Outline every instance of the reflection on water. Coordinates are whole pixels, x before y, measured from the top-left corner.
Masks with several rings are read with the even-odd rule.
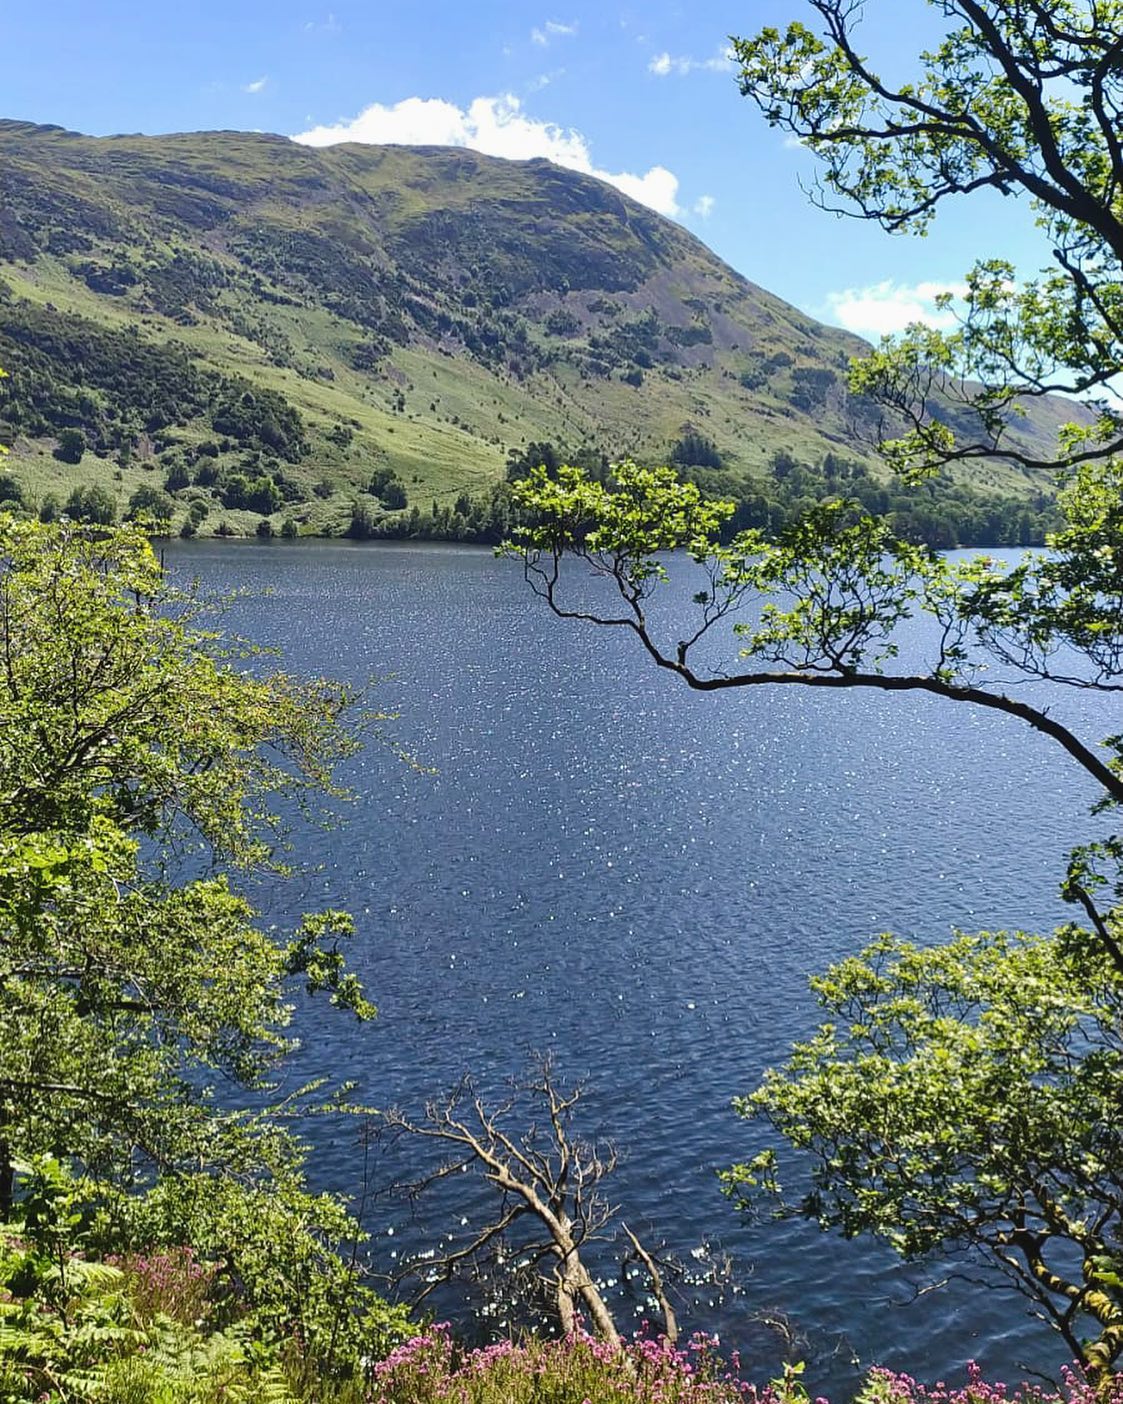
[[[826,1238],[802,1223],[741,1224],[718,1190],[715,1170],[753,1151],[763,1133],[738,1121],[728,1108],[816,1017],[805,977],[882,930],[934,940],[956,927],[1052,925],[1065,914],[1055,895],[1066,847],[1088,835],[1091,788],[1055,747],[1012,720],[921,698],[758,689],[698,697],[655,671],[616,633],[556,621],[527,593],[517,569],[481,551],[449,547],[192,543],[167,550],[168,565],[213,587],[271,591],[236,602],[230,627],[284,651],[288,667],[358,680],[381,677],[372,700],[400,714],[391,734],[434,773],[411,769],[374,746],[348,768],[356,795],[339,830],[300,835],[301,879],[260,896],[272,921],[327,903],[354,911],[360,928],[353,961],[381,1009],[377,1025],[358,1029],[318,1004],[301,1009],[294,1086],[316,1075],[356,1080],[365,1102],[413,1107],[471,1069],[485,1086],[521,1069],[529,1051],[551,1049],[565,1074],[590,1079],[584,1129],[614,1138],[626,1156],[613,1185],[631,1223],[652,1225],[689,1263],[706,1242],[735,1255],[743,1289],[734,1295],[702,1291],[696,1321],[773,1370],[783,1342],[757,1318],[781,1313],[806,1341],[811,1385],[844,1394],[867,1365],[880,1361],[925,1377],[954,1376],[969,1357],[1009,1378],[1025,1364],[1054,1371],[1065,1355],[1014,1297],[952,1281],[944,1292],[916,1295],[933,1274],[902,1266],[874,1245]],[[354,1192],[362,1169],[351,1128],[311,1127],[317,1181]],[[376,1248],[385,1257],[458,1221],[414,1222],[374,1222]],[[1062,706],[1087,709],[1094,737],[1096,698],[1070,698]]]

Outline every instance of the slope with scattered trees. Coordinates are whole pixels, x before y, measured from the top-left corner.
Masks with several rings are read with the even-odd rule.
[[[487,538],[506,458],[536,442],[595,446],[605,457],[680,462],[768,485],[777,458],[795,462],[813,479],[840,455],[885,482],[873,445],[877,416],[847,385],[847,365],[864,343],[801,314],[731,270],[689,233],[596,179],[541,162],[503,162],[470,151],[351,146],[314,150],[275,136],[229,133],[97,139],[17,122],[0,122],[6,204],[0,215],[0,356],[12,372],[0,409],[21,494],[30,506],[63,504],[75,488],[101,486],[114,495],[121,518],[138,488],[154,484],[172,497],[172,529],[196,533],[306,532]],[[976,469],[972,489],[1009,517],[1032,504],[1049,482],[997,458]],[[1065,412],[1048,398],[1011,429],[1011,443],[1040,458]],[[225,489],[234,478],[272,479],[283,501],[246,494]],[[391,498],[368,491],[374,476],[389,470],[402,486]]]

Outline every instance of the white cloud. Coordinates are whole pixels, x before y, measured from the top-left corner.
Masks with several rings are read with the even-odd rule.
[[[552,20],[547,20],[543,26],[535,27],[531,32],[531,40],[537,45],[544,47],[550,44],[552,40],[556,38],[573,37],[577,34],[578,28],[577,24],[566,24]]]
[[[709,58],[699,59],[687,56],[676,57],[665,51],[653,57],[648,63],[648,71],[658,77],[665,77],[673,74],[684,76],[696,71],[705,71],[721,73],[730,73],[734,68],[734,54],[728,46],[715,55]]]
[[[526,94],[533,94],[541,91],[566,73],[564,66],[547,73],[539,74],[525,85],[524,90]]]
[[[713,196],[704,194],[695,201],[693,208],[693,212],[701,218],[706,219],[710,216],[715,205],[715,200]]]
[[[320,32],[332,34],[341,33],[342,27],[333,11],[329,13],[323,22],[309,21],[304,25],[305,32]]]
[[[632,198],[667,216],[674,217],[681,213],[677,200],[679,180],[671,171],[661,166],[653,166],[642,176],[626,173],[614,174],[593,169],[590,173],[610,183]]]
[[[878,337],[903,331],[910,323],[921,322],[939,330],[948,330],[956,325],[953,309],[936,306],[936,298],[943,294],[951,294],[957,298],[965,297],[967,290],[964,284],[925,281],[909,286],[887,280],[861,289],[848,289],[828,294],[825,313],[831,320],[856,333]]]
[[[579,131],[526,116],[517,97],[509,94],[498,97],[478,97],[465,110],[443,99],[410,97],[390,106],[374,103],[354,117],[330,126],[320,125],[293,137],[296,142],[313,146],[327,146],[342,142],[431,145],[471,148],[489,155],[518,160],[545,158],[564,167],[600,178],[662,214],[673,217],[682,212],[678,204],[678,178],[664,166],[653,166],[643,175],[602,170],[594,164],[587,140]]]
[[[249,94],[259,94],[264,90],[268,82],[268,77],[264,76],[244,85],[243,91]]]

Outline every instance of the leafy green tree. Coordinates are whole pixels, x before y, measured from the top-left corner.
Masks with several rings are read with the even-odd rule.
[[[793,1050],[786,1068],[768,1073],[761,1087],[735,1104],[743,1116],[765,1117],[784,1139],[812,1158],[812,1186],[796,1204],[783,1206],[849,1236],[873,1232],[907,1257],[980,1249],[1063,1335],[1069,1349],[1094,1373],[1111,1364],[1123,1346],[1123,1283],[1118,1242],[1123,1220],[1123,1123],[1123,980],[1107,950],[1093,947],[1076,927],[1051,937],[983,932],[925,950],[888,936],[811,982],[829,1022]],[[781,1193],[774,1150],[726,1174],[727,1187],[748,1207]]]
[[[237,882],[240,871],[284,870],[275,857],[279,829],[271,807],[281,797],[306,803],[332,786],[331,767],[357,744],[343,720],[354,699],[344,687],[244,671],[245,654],[206,624],[197,600],[170,587],[141,529],[89,530],[66,521],[52,527],[0,516],[0,631],[6,664],[0,692],[0,1219],[12,1213],[21,1166],[59,1155],[91,1182],[87,1202],[100,1202],[119,1236],[142,1242],[157,1229],[172,1243],[197,1230],[207,1204],[225,1216],[224,1255],[232,1272],[247,1271],[262,1247],[250,1227],[271,1220],[277,1238],[307,1237],[306,1276],[326,1250],[358,1233],[339,1205],[320,1204],[303,1189],[300,1144],[274,1112],[222,1111],[210,1090],[219,1077],[268,1097],[271,1076],[287,1049],[288,995],[295,981],[363,1020],[374,1012],[342,957],[353,924],[343,912],[311,913],[286,940],[263,932]],[[319,1276],[315,1290],[296,1280],[256,1285],[251,1304],[325,1339],[344,1328],[320,1312],[326,1287]],[[328,1252],[338,1269],[329,1293],[338,1307],[353,1276]],[[367,1310],[356,1286],[355,1310]]]
[[[377,518],[369,504],[357,499],[352,506],[351,518],[346,529],[346,535],[354,539],[363,540],[370,539],[377,531]]]
[[[164,485],[167,492],[172,493],[180,491],[191,484],[191,478],[184,460],[180,454],[165,460],[166,471]]]
[[[408,497],[405,485],[396,479],[386,484],[381,495],[382,503],[387,510],[396,511],[405,509],[408,504]]]
[[[529,584],[558,613],[631,630],[656,664],[700,691],[771,685],[922,693],[996,711],[1054,740],[1097,784],[1106,811],[1123,802],[1123,737],[1090,743],[1015,688],[1027,678],[1117,694],[1123,672],[1123,420],[1104,403],[1093,422],[1066,427],[1053,460],[1012,451],[1004,436],[1022,401],[1060,389],[1107,395],[1123,366],[1122,4],[1058,0],[938,0],[948,32],[900,82],[874,71],[855,35],[865,7],[850,0],[807,0],[819,29],[797,23],[734,42],[743,89],[771,123],[795,135],[821,162],[820,198],[892,230],[924,231],[943,200],[985,189],[1028,198],[1055,260],[1038,278],[1019,285],[1008,261],[983,258],[968,275],[959,326],[945,333],[918,325],[852,367],[851,389],[881,401],[902,431],[884,446],[892,465],[914,486],[945,462],[993,456],[1061,472],[1060,521],[1046,557],[953,564],[899,537],[940,539],[941,525],[895,501],[892,523],[868,515],[877,505],[833,500],[795,512],[771,541],[759,526],[719,543],[734,505],[709,502],[669,471],[622,465],[607,488],[572,469],[533,473],[514,492],[530,521],[516,544]],[[813,1190],[794,1208],[843,1233],[874,1232],[909,1257],[956,1249],[980,1250],[1016,1282],[1094,1375],[1109,1370],[1123,1349],[1123,1149],[1118,1134],[1123,1068],[1123,841],[1113,836],[1072,853],[1063,890],[1083,919],[1048,937],[979,934],[922,952],[888,937],[814,983],[830,1021],[740,1106],[813,1158]],[[647,601],[667,576],[661,553],[685,548],[699,568],[696,622],[666,641],[651,622]],[[695,663],[699,640],[728,621],[743,651],[740,670],[717,674]],[[780,1192],[774,1151],[729,1172],[730,1188],[746,1202]],[[934,621],[929,656],[907,670],[897,666],[897,629],[918,613]],[[604,607],[568,602],[562,563],[569,557],[592,569],[610,594]]]
[[[272,477],[262,474],[251,482],[245,504],[249,510],[267,516],[279,510],[284,502],[284,496],[279,486]]]
[[[76,428],[64,428],[59,431],[58,442],[55,455],[60,461],[71,464],[76,464],[80,463],[86,448],[86,441],[82,431]]]
[[[967,275],[963,314],[955,331],[942,332],[920,325],[855,366],[851,387],[892,407],[909,429],[888,447],[895,466],[913,475],[949,458],[976,459],[996,452],[1026,466],[1075,465],[1123,446],[1123,424],[1106,406],[1096,423],[1069,432],[1058,459],[1038,460],[1005,442],[1017,404],[1056,390],[1109,394],[1123,359],[1123,215],[1117,194],[1123,170],[1123,96],[1119,60],[1123,5],[1107,0],[940,0],[934,7],[947,21],[947,34],[900,77],[879,72],[863,54],[859,31],[866,5],[848,0],[806,0],[817,25],[796,23],[733,42],[742,89],[771,123],[797,137],[821,164],[820,201],[898,232],[926,233],[943,201],[985,190],[1028,199],[1054,260],[1037,278],[1021,283],[1008,259],[983,257]]]
[[[671,462],[684,466],[696,466],[719,469],[723,466],[721,456],[712,440],[692,430],[686,429],[682,436],[674,445],[671,451]]]
[[[513,448],[509,450],[506,477],[508,481],[514,482],[526,477],[534,468],[545,467],[551,475],[556,473],[562,461],[553,443],[532,441],[522,450]]]
[[[398,480],[396,471],[392,468],[383,466],[375,469],[372,475],[367,489],[372,495],[381,497],[389,486]]]
[[[1123,1348],[1123,1154],[1106,1110],[1123,1091],[1123,1045],[1119,1037],[1123,979],[1123,840],[1092,843],[1072,855],[1064,890],[1088,921],[1047,938],[987,938],[911,960],[909,979],[885,986],[872,955],[819,982],[833,1022],[741,1109],[766,1116],[794,1145],[816,1154],[818,1189],[802,1207],[828,1227],[879,1233],[910,1257],[953,1244],[990,1249],[1093,1370],[1108,1367]],[[527,582],[559,616],[628,629],[657,665],[701,692],[764,686],[918,692],[996,711],[1053,740],[1097,782],[1106,805],[1123,802],[1123,736],[1089,744],[1048,710],[991,681],[993,671],[1114,692],[1123,667],[1123,462],[1082,465],[1060,500],[1065,526],[1051,540],[1052,552],[1008,566],[989,559],[952,562],[894,537],[888,524],[838,500],[819,504],[772,540],[752,529],[721,545],[721,530],[734,504],[709,500],[670,470],[620,465],[608,485],[590,481],[579,469],[537,470],[513,490],[530,523],[506,549],[521,556]],[[697,616],[677,641],[661,638],[647,602],[666,579],[665,552],[686,549],[698,569]],[[744,664],[737,672],[711,672],[695,662],[698,643],[723,622],[733,626]],[[932,618],[930,656],[909,672],[895,667],[897,628],[917,614]],[[591,606],[586,592],[569,604],[567,558],[601,579],[608,601]],[[733,1172],[731,1186],[776,1188],[771,1158]],[[889,946],[878,957],[907,964],[909,949]],[[1021,1115],[1034,1120],[1018,1137],[1004,1129]],[[1040,1011],[1028,975],[1038,969],[1034,991],[1054,990]],[[948,984],[959,969],[964,988]]]
[[[330,763],[353,746],[339,722],[349,694],[326,684],[302,685],[283,673],[257,679],[228,666],[220,636],[201,628],[192,603],[168,586],[143,534],[132,528],[95,536],[68,524],[52,527],[0,518],[0,594],[7,673],[0,689],[0,772],[5,778],[0,807],[3,1035],[0,1039],[0,1137],[16,1155],[57,1149],[107,1166],[145,1149],[152,1164],[174,1161],[176,1136],[206,1134],[204,1104],[188,1066],[209,1066],[254,1084],[284,1048],[285,979],[298,972],[364,1017],[371,1012],[355,981],[344,973],[339,946],[351,927],[338,912],[311,918],[287,947],[255,929],[248,903],[231,885],[232,872],[272,862],[275,829],[268,817],[267,797],[330,784]],[[173,859],[192,834],[213,856],[209,875],[175,883]]]
[[[72,490],[63,510],[73,521],[97,525],[113,525],[117,519],[117,505],[115,497],[109,488],[100,484]]]
[[[174,512],[174,504],[168,493],[145,483],[130,495],[127,514],[130,521],[147,518],[166,526]]]
[[[222,490],[221,496],[224,505],[233,509],[248,508],[248,499],[253,489],[251,481],[244,473],[234,473],[227,478]]]

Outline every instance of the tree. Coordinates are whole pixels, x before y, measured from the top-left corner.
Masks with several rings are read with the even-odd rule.
[[[796,136],[820,161],[819,203],[877,222],[891,232],[925,233],[943,201],[981,191],[1028,198],[1056,265],[1024,284],[1006,259],[982,258],[968,274],[964,313],[957,329],[945,334],[920,325],[855,366],[851,387],[873,396],[907,421],[910,430],[888,446],[893,463],[912,473],[950,458],[975,459],[996,453],[1028,466],[1075,466],[1123,447],[1123,421],[1104,405],[1095,423],[1070,430],[1056,460],[1017,451],[1004,440],[1017,403],[1057,390],[1109,395],[1123,358],[1123,214],[1118,197],[1123,168],[1122,5],[1106,0],[941,0],[933,7],[948,20],[948,33],[906,76],[896,81],[877,72],[860,50],[861,0],[807,0],[822,32],[798,23],[732,42],[742,89],[772,124]]]
[[[384,507],[390,511],[397,511],[405,509],[408,505],[408,495],[405,487],[399,480],[395,479],[386,484],[381,494],[381,499]]]
[[[165,459],[166,471],[164,485],[167,492],[172,493],[180,491],[191,485],[191,478],[182,455],[177,455]]]
[[[251,479],[242,472],[230,475],[222,491],[223,504],[230,508],[250,510],[262,515],[269,515],[280,508],[283,503],[283,494],[274,479],[265,473]]]
[[[423,1304],[436,1288],[467,1274],[480,1274],[486,1253],[493,1253],[506,1280],[507,1296],[538,1298],[565,1335],[571,1335],[585,1314],[594,1334],[618,1351],[624,1343],[610,1306],[582,1256],[595,1245],[625,1239],[656,1301],[667,1343],[673,1346],[679,1335],[676,1317],[664,1285],[664,1270],[627,1224],[614,1225],[620,1209],[607,1201],[601,1187],[617,1166],[617,1152],[610,1143],[586,1141],[571,1126],[584,1088],[560,1086],[549,1057],[539,1057],[525,1078],[512,1079],[504,1101],[490,1108],[467,1078],[445,1098],[431,1100],[416,1121],[397,1109],[386,1112],[376,1135],[401,1134],[433,1143],[450,1157],[418,1184],[408,1186],[411,1199],[456,1173],[476,1171],[499,1198],[494,1215],[484,1225],[470,1228],[463,1245],[425,1253],[406,1270],[423,1277],[414,1303]]]
[[[117,506],[115,497],[107,487],[100,485],[93,485],[82,488],[73,489],[64,507],[65,512],[73,521],[97,525],[109,526],[117,521]]]
[[[683,436],[674,444],[670,456],[673,463],[686,467],[706,467],[719,470],[722,466],[722,459],[713,441],[684,425]]]
[[[59,433],[55,455],[60,461],[70,464],[76,464],[80,463],[86,448],[86,441],[83,432],[76,428],[63,428]]]
[[[128,1239],[200,1237],[208,1205],[224,1224],[222,1257],[256,1299],[314,1335],[324,1326],[308,1313],[328,1288],[269,1276],[260,1262],[262,1224],[311,1261],[328,1241],[352,1240],[359,1231],[340,1207],[303,1190],[302,1147],[285,1124],[302,1106],[268,1110],[271,1074],[287,1050],[288,994],[295,980],[363,1020],[375,1012],[342,959],[352,922],[340,911],[313,913],[284,941],[261,930],[236,880],[240,871],[284,871],[276,858],[278,797],[306,804],[331,784],[331,767],[357,744],[343,719],[355,700],[345,687],[243,670],[248,654],[205,624],[198,600],[171,587],[139,527],[91,531],[66,521],[52,527],[0,516],[0,982],[0,1219],[12,1212],[22,1167],[59,1155],[91,1184],[86,1194]],[[218,1077],[256,1092],[267,1109],[224,1110],[211,1095]],[[356,1287],[359,1313],[370,1304]]]
[[[794,1049],[784,1070],[770,1072],[755,1093],[735,1103],[743,1116],[764,1116],[785,1140],[813,1158],[812,1186],[796,1204],[782,1206],[848,1236],[873,1232],[906,1257],[982,1250],[1094,1373],[1109,1366],[1123,1347],[1123,1297],[1118,1242],[1123,1219],[1123,1125],[1123,983],[1114,962],[1073,928],[1049,938],[1005,933],[958,934],[950,943],[925,950],[887,936],[811,982],[830,1021]],[[774,1150],[726,1173],[727,1186],[746,1208],[781,1193]]]
[[[946,985],[961,956],[942,951],[910,967],[910,987],[886,996],[868,960],[832,973],[819,986],[833,1015],[844,1001],[850,1040],[828,1028],[741,1109],[769,1119],[793,1144],[815,1154],[820,1191],[802,1207],[828,1227],[877,1232],[910,1256],[955,1244],[986,1248],[1006,1270],[1021,1255],[1020,1282],[1091,1370],[1108,1367],[1123,1348],[1123,1160],[1107,1110],[1123,1091],[1123,1052],[1118,1033],[1123,997],[1123,840],[1100,841],[1071,855],[1064,891],[1083,910],[1088,926],[1018,944],[980,938],[970,982],[962,990]],[[1036,678],[1114,693],[1123,669],[1123,463],[1083,466],[1062,498],[1066,527],[1051,539],[1052,553],[1008,567],[987,559],[955,564],[893,537],[889,525],[836,500],[820,504],[771,542],[754,529],[721,546],[718,533],[733,504],[706,501],[695,484],[679,482],[672,470],[620,465],[607,486],[563,465],[555,482],[541,469],[515,488],[516,501],[533,516],[516,545],[529,584],[559,616],[630,630],[655,663],[699,691],[775,685],[922,693],[998,711],[1054,740],[1099,784],[1106,804],[1123,801],[1123,736],[1091,745],[1044,708],[990,682],[986,662]],[[678,642],[662,642],[648,617],[648,600],[667,578],[663,553],[685,547],[700,571],[696,621]],[[927,665],[912,672],[894,671],[897,627],[914,614],[928,614],[938,625]],[[748,663],[740,672],[709,672],[694,664],[696,646],[715,626],[731,621]],[[605,585],[614,607],[567,603],[565,559],[587,567]],[[1011,1118],[1049,1109],[1019,1136],[996,1142],[1011,1097]],[[1049,971],[1032,988],[1054,991],[1039,1016],[1018,962]],[[776,1185],[758,1162],[732,1174],[732,1186]],[[1079,1269],[1059,1267],[1052,1251],[1064,1240],[1079,1249]],[[929,1157],[941,1145],[947,1152],[938,1184]],[[1085,1345],[1079,1337],[1090,1316],[1098,1333]],[[1001,1036],[980,1040],[976,1027],[994,1024]],[[971,1067],[970,1100],[964,1093],[962,1064]],[[1100,910],[1105,888],[1116,905]]]
[[[284,495],[276,482],[270,475],[261,475],[251,482],[245,505],[250,510],[266,516],[278,511],[284,502]]]
[[[221,872],[272,863],[274,827],[264,803],[270,794],[303,793],[330,782],[330,762],[352,748],[339,720],[349,693],[325,684],[303,685],[281,673],[259,680],[227,666],[221,635],[200,628],[195,604],[169,587],[142,532],[132,528],[94,535],[68,524],[50,527],[0,517],[0,631],[6,663],[0,686],[0,862],[6,874],[0,906],[3,933],[0,1140],[23,1155],[46,1147],[108,1164],[143,1151],[152,1163],[166,1161],[182,1126],[193,1126],[201,1100],[182,1079],[189,1063],[220,1067],[242,1081],[257,1082],[284,1045],[284,978],[300,969],[362,1015],[370,1012],[353,978],[344,974],[337,944],[349,925],[338,913],[315,918],[290,948],[279,947],[252,926],[250,907]],[[175,858],[189,842],[213,855],[211,874],[176,883]]]
[[[370,539],[376,532],[378,519],[369,504],[356,498],[352,506],[351,519],[347,526],[345,534],[353,539],[364,540]]]
[[[148,484],[144,484],[130,495],[127,515],[130,520],[150,519],[166,530],[174,512],[174,504],[168,493]]]
[[[914,485],[939,464],[1000,454],[1017,463],[1059,471],[1061,524],[1046,556],[953,564],[895,536],[889,523],[840,498],[811,507],[770,540],[758,528],[719,543],[733,504],[708,501],[669,470],[620,465],[608,486],[571,469],[533,473],[513,490],[530,523],[513,544],[530,585],[559,616],[628,629],[655,663],[699,691],[770,685],[922,693],[995,711],[1052,739],[1100,786],[1102,810],[1123,802],[1123,737],[1092,743],[1015,689],[1027,678],[1115,695],[1123,684],[1123,420],[1104,403],[1092,422],[1066,427],[1052,460],[1013,450],[1005,436],[1021,402],[1057,389],[1109,395],[1123,364],[1123,4],[1067,0],[937,0],[949,33],[901,83],[886,81],[861,54],[854,31],[864,8],[855,0],[808,0],[823,32],[798,24],[734,42],[743,90],[774,124],[796,135],[823,163],[818,198],[894,230],[923,231],[942,200],[986,189],[1029,198],[1057,265],[1021,286],[1007,261],[984,259],[971,271],[958,329],[942,334],[918,325],[852,367],[851,388],[884,404],[889,463]],[[980,1250],[1013,1279],[1094,1375],[1109,1370],[1123,1349],[1123,1151],[1117,1132],[1123,1062],[1119,1031],[1123,973],[1123,840],[1111,836],[1070,854],[1063,891],[1082,919],[1049,936],[983,934],[921,952],[888,938],[815,982],[830,1021],[740,1106],[813,1158],[814,1189],[795,1208],[830,1228],[879,1234],[908,1257],[961,1248]],[[660,637],[647,604],[666,577],[663,552],[686,550],[699,570],[695,620],[676,641]],[[726,622],[739,638],[743,666],[727,674],[695,664],[699,641]],[[898,627],[918,613],[933,620],[931,654],[909,671],[896,667]],[[745,1201],[779,1192],[773,1152],[729,1173],[729,1187]],[[578,562],[603,582],[608,604],[569,603],[563,562]],[[995,683],[996,664],[1015,684]]]
[[[509,450],[506,477],[508,481],[514,482],[526,476],[529,472],[538,467],[545,467],[550,474],[555,474],[562,461],[552,443],[532,441],[523,450],[513,448]]]

